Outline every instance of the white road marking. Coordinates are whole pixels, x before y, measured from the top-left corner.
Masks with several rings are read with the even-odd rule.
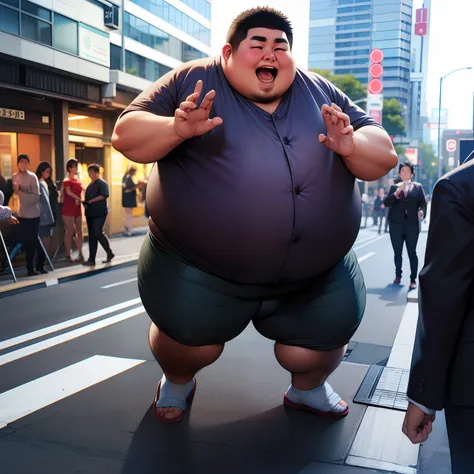
[[[354,244],[355,246],[363,243],[369,241],[374,240],[379,236],[377,235],[373,235],[371,236],[357,240],[356,241]]]
[[[99,288],[103,289],[107,289],[119,286],[133,282],[137,281],[137,277],[130,279],[112,284],[106,285]]]
[[[0,351],[10,347],[38,338],[75,326],[106,315],[132,306],[141,303],[140,297],[107,307],[97,311],[78,317],[41,329],[28,333],[6,340],[0,342]]]
[[[378,241],[385,238],[387,236],[385,235],[377,237],[376,238],[371,240],[371,241],[361,244],[363,245],[358,245],[356,244],[353,248],[354,250],[358,250],[369,245]]]
[[[48,280],[45,282],[46,286],[46,287],[55,286],[53,285],[58,285],[59,283],[58,279],[54,279],[52,280]]]
[[[97,355],[59,370],[24,384],[0,394],[0,429],[17,420],[66,398],[99,383],[142,364],[146,360],[129,359]]]
[[[138,307],[105,319],[51,338],[5,354],[0,357],[0,366],[4,365],[39,352],[90,333],[133,317],[145,312],[143,306]]]
[[[370,253],[369,253],[359,258],[358,257],[358,262],[360,263],[377,254],[375,253],[377,252],[372,252]]]
[[[402,432],[402,426],[406,412],[379,407],[368,406],[362,420],[346,461],[349,465],[374,469],[385,470],[402,474],[416,474],[419,451],[419,445],[413,445]],[[414,303],[408,303],[405,310],[386,366],[401,369],[410,369],[412,353],[415,338],[418,315],[418,305]]]

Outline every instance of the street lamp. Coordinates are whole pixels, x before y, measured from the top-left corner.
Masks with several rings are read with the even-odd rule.
[[[441,176],[442,171],[441,160],[441,119],[442,97],[442,90],[443,80],[450,75],[456,72],[464,70],[471,70],[472,68],[470,65],[469,67],[465,67],[454,70],[441,77],[440,78],[439,104],[438,111],[438,180]]]

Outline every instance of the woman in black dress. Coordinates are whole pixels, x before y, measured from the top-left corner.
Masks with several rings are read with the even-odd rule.
[[[124,235],[129,236],[133,236],[133,209],[137,207],[137,190],[139,185],[134,182],[134,178],[137,172],[137,168],[133,165],[131,165],[123,177],[122,182],[122,206],[125,211],[125,216]]]

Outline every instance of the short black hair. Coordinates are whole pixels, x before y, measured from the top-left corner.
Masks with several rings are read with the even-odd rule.
[[[399,173],[401,172],[402,168],[406,167],[410,168],[412,174],[414,175],[415,173],[415,169],[413,164],[407,161],[399,165]]]
[[[66,164],[66,170],[69,172],[73,167],[78,165],[78,160],[74,158],[72,158],[68,160]]]
[[[100,174],[100,168],[98,164],[92,164],[88,166],[88,171],[93,171],[98,174],[99,172]]]
[[[293,44],[293,32],[291,23],[286,15],[276,9],[268,7],[259,7],[250,9],[244,11],[237,16],[232,23],[228,31],[226,42],[230,44],[233,50],[237,50],[241,42],[246,39],[249,29],[256,28],[266,28],[285,32],[291,49]]]
[[[30,164],[30,160],[28,155],[26,154],[20,154],[17,159],[17,163],[18,165],[21,160],[25,160],[29,163],[27,164]]]

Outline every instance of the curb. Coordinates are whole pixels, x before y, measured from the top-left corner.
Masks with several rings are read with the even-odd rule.
[[[127,267],[136,264],[138,261],[138,257],[127,261],[105,266],[101,268],[91,269],[89,271],[66,276],[55,279],[54,278],[41,282],[35,283],[25,286],[8,290],[2,291],[0,286],[0,299],[19,294],[39,289],[57,285],[93,276],[104,272]]]

